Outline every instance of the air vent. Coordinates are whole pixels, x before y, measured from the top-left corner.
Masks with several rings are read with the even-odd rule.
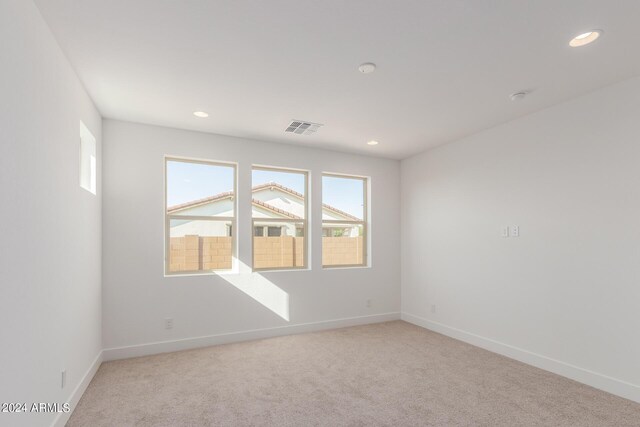
[[[290,124],[285,130],[285,133],[293,133],[303,135],[311,135],[315,133],[322,126],[322,124],[313,123],[299,120],[293,120]]]

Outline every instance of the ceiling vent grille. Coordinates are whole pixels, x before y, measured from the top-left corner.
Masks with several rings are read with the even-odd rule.
[[[323,125],[321,124],[314,123],[298,120],[293,120],[285,130],[285,133],[293,133],[303,135],[312,135]]]

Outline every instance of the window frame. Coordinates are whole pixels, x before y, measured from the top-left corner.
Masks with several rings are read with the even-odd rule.
[[[297,271],[309,269],[308,258],[309,236],[308,232],[309,228],[309,184],[310,172],[306,170],[273,166],[259,165],[252,165],[251,172],[252,172],[251,189],[251,200],[253,200],[253,171],[258,170],[300,174],[304,175],[304,218],[300,219],[272,218],[253,218],[253,204],[251,201],[251,262],[252,272],[285,271]],[[267,236],[255,236],[254,231],[256,226],[255,222],[269,222],[303,224],[304,237],[303,254],[303,266],[281,267],[273,267],[255,268],[255,237],[269,237]]]
[[[164,155],[164,205],[163,209],[164,215],[164,238],[165,242],[164,249],[164,273],[165,277],[170,276],[214,275],[228,273],[234,271],[237,257],[237,232],[232,231],[237,229],[238,204],[237,199],[238,167],[237,163],[221,161],[199,159]],[[233,168],[233,217],[202,216],[190,215],[169,214],[167,205],[168,197],[168,185],[167,166],[169,161],[228,167]],[[231,245],[232,263],[231,268],[227,269],[193,270],[185,270],[173,272],[169,271],[170,263],[170,226],[171,220],[192,220],[217,221],[226,221],[231,223]]]
[[[338,225],[345,224],[362,225],[363,249],[362,264],[345,264],[325,265],[321,251],[322,265],[322,269],[351,268],[365,268],[369,267],[368,233],[369,223],[369,212],[368,208],[369,202],[369,177],[329,172],[323,172],[321,178],[328,177],[351,179],[361,180],[363,187],[363,220],[326,220],[321,217],[321,231],[325,224],[334,224]],[[324,199],[321,193],[321,202],[324,209]],[[323,242],[321,242],[321,249],[323,249]],[[322,231],[320,236],[324,237]]]

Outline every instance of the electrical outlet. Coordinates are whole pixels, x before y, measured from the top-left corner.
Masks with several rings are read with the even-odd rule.
[[[431,307],[431,313],[435,314],[437,310],[437,308],[435,304],[432,304]]]
[[[66,385],[66,370],[62,370],[61,373],[61,388],[64,389]]]
[[[174,319],[172,318],[165,318],[165,329],[173,329],[173,325]]]
[[[371,299],[367,299],[365,303],[365,304],[367,308],[371,308],[372,306],[372,301]]]
[[[510,231],[510,235],[514,237],[519,237],[520,235],[520,230],[518,225],[514,225],[516,226],[512,226]]]

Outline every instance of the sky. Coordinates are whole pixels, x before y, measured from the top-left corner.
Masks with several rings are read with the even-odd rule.
[[[172,206],[211,196],[233,190],[234,184],[233,167],[216,165],[175,161],[167,161],[167,205]],[[322,176],[322,182],[323,202],[353,215],[359,218],[363,218],[363,189],[362,180],[337,177]],[[304,175],[297,173],[257,170],[252,170],[252,186],[270,182],[275,182],[304,194]]]
[[[233,190],[234,184],[234,171],[233,167],[222,166],[196,163],[173,161],[167,161],[167,206],[172,206],[211,196],[221,193]]]
[[[364,209],[363,204],[364,188],[362,179],[353,179],[329,176],[322,176],[322,193],[323,203],[327,204],[346,212],[360,219],[364,219]]]
[[[252,187],[264,183],[275,182],[294,190],[299,193],[305,194],[304,187],[304,174],[274,171],[252,170]]]

